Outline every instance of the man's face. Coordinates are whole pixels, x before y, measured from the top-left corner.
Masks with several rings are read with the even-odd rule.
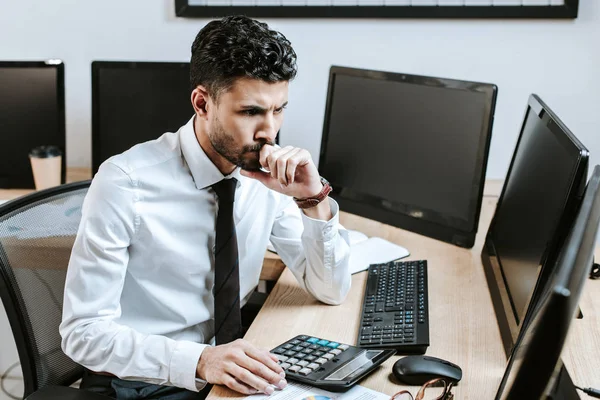
[[[237,80],[231,89],[221,93],[216,103],[211,98],[209,101],[213,111],[209,117],[208,137],[212,145],[217,152],[231,163],[246,170],[255,171],[260,169],[259,152],[265,144],[273,145],[277,134],[283,122],[283,109],[287,105],[288,89],[288,81],[269,83],[259,80],[246,78],[242,78]]]

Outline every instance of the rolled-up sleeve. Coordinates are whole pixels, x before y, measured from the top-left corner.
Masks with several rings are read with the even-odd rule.
[[[60,331],[63,351],[75,361],[91,370],[111,373],[123,379],[137,380],[157,384],[176,386],[196,391],[196,369],[197,363],[206,345],[187,341],[178,341],[159,335],[145,334],[116,322],[121,314],[120,299],[124,284],[129,257],[128,248],[135,238],[138,221],[136,206],[138,200],[135,181],[116,165],[106,161],[102,166],[91,184],[82,207],[82,218],[69,262],[64,294],[63,316]]]
[[[350,289],[351,277],[349,270],[349,259],[350,255],[349,240],[347,232],[339,223],[339,207],[336,201],[328,197],[333,217],[328,221],[317,220],[309,217],[302,213],[290,197],[284,203],[281,211],[276,217],[270,239],[285,265],[291,270],[300,284],[317,299],[325,303],[335,305],[342,303]]]

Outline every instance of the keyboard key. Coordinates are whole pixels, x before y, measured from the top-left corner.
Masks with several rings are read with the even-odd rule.
[[[317,343],[320,339],[313,337],[310,338],[305,341],[312,343],[313,344]]]
[[[298,372],[298,373],[302,375],[306,375],[305,376],[310,374],[311,372],[312,374],[312,370],[308,368],[304,368],[302,369]]]
[[[288,345],[293,346],[293,345],[297,345],[301,343],[304,343],[299,340],[295,339],[295,340],[290,341]]]
[[[330,354],[339,355],[342,351],[338,349],[334,349],[330,351]]]
[[[322,358],[324,358],[328,360],[332,360],[330,359],[334,358],[334,354],[328,353],[326,354],[324,354]]]
[[[334,349],[338,347],[339,345],[339,343],[335,342],[330,342],[325,346],[330,347]]]
[[[296,365],[294,365],[288,369],[288,371],[293,372],[297,372],[301,370],[302,368],[303,367]]]
[[[281,362],[282,362],[286,361],[289,357],[282,355],[277,355],[278,360]]]
[[[280,365],[282,369],[286,370],[287,369],[292,365],[286,362],[285,363],[281,363]]]
[[[315,363],[322,364],[324,364],[329,361],[328,360],[324,358],[317,358],[319,359],[315,360]]]
[[[315,370],[321,367],[321,365],[316,363],[312,363],[308,365],[307,368],[309,368],[313,370]]]
[[[319,340],[316,344],[318,344],[322,346],[326,346],[329,342],[329,341],[322,339],[323,340]]]
[[[296,358],[290,358],[286,360],[286,362],[293,365],[294,364],[295,364],[300,360]]]
[[[349,346],[344,344],[340,344],[338,347],[338,349],[342,350],[343,351],[347,350],[349,347]]]
[[[295,355],[297,353],[293,351],[287,351],[283,354],[286,356],[291,357]]]
[[[295,364],[302,367],[303,367],[307,366],[309,363],[308,361],[302,360]]]

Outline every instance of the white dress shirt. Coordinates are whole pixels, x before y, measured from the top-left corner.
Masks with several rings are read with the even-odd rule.
[[[60,326],[63,351],[72,359],[91,370],[111,373],[121,378],[197,390],[196,367],[203,349],[214,342],[214,300],[213,296],[215,231],[218,202],[211,185],[225,178],[202,150],[194,134],[193,118],[176,133],[166,133],[156,140],[140,144],[102,164],[90,187],[82,207],[82,218],[69,263],[64,296],[63,320]],[[311,219],[299,211],[292,198],[268,189],[258,181],[241,176],[237,168],[230,176],[238,180],[234,206],[234,214],[239,250],[240,296],[243,304],[257,285],[267,244],[270,239],[284,262],[305,290],[321,301],[330,304],[338,304],[343,301],[350,287],[348,234],[338,223],[338,204],[329,198],[333,216],[329,222]]]

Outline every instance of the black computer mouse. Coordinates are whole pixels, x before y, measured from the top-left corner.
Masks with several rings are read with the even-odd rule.
[[[458,366],[448,361],[433,357],[422,355],[416,355],[414,356],[407,356],[400,359],[393,365],[392,371],[394,376],[401,382],[410,385],[421,385],[430,380],[439,377],[445,377],[457,382],[462,379],[462,369]]]

